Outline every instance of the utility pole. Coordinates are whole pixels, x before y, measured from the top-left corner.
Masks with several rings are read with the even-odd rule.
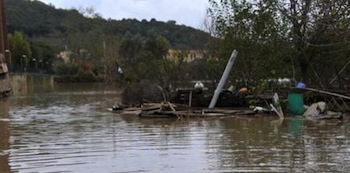
[[[236,50],[233,50],[233,51],[225,69],[225,70],[217,87],[215,91],[209,106],[210,107],[207,107],[211,109],[215,107],[220,94],[225,84],[230,72],[235,61],[237,57],[238,53]]]

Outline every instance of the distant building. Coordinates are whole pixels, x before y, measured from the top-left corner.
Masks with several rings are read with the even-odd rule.
[[[204,50],[177,50],[171,49],[168,51],[167,58],[168,60],[177,61],[178,61],[183,58],[183,62],[185,62],[189,63],[195,60],[202,59],[207,57],[208,52]]]
[[[72,53],[71,51],[64,51],[60,52],[57,56],[57,58],[61,58],[64,62],[66,64],[70,62],[70,58]]]
[[[65,64],[73,62],[73,63],[78,59],[88,59],[91,55],[88,50],[84,49],[79,49],[77,53],[70,51],[66,50],[61,52],[57,55],[57,59],[58,58],[63,60]]]

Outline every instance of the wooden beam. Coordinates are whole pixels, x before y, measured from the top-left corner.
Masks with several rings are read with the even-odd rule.
[[[338,97],[341,98],[348,100],[350,100],[350,97],[345,95],[343,95],[336,93],[326,91],[312,88],[299,88],[297,89],[301,89],[303,90],[316,92],[329,95],[332,96]]]

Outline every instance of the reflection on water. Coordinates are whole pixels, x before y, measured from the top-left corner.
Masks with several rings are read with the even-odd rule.
[[[38,75],[18,74],[12,74],[11,77],[12,84],[12,88],[14,96],[25,96],[34,94],[38,92],[39,91],[50,91],[54,88],[54,83],[53,76],[49,75]]]
[[[257,171],[276,172],[349,172],[350,168],[350,139],[349,120],[337,121],[319,121],[315,122],[305,121],[299,118],[288,119],[282,122],[274,116],[269,117],[259,116],[255,118],[232,118],[177,120],[173,119],[143,119],[133,116],[123,116],[106,111],[106,107],[120,101],[119,93],[114,85],[108,85],[67,84],[54,86],[51,91],[38,91],[34,94],[29,94],[25,96],[15,96],[11,98],[10,121],[0,125],[3,132],[3,127],[11,131],[11,137],[1,134],[2,145],[10,142],[10,156],[1,161],[1,168],[11,169],[11,172],[172,172],[249,172]]]
[[[10,172],[9,162],[8,158],[9,152],[9,140],[10,136],[9,129],[9,102],[10,104],[9,100],[1,100],[0,103],[0,173],[3,173]]]

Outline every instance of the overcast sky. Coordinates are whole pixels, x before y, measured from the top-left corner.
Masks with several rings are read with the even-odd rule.
[[[154,18],[159,21],[163,21],[174,20],[179,24],[184,24],[195,28],[202,29],[207,7],[207,0],[39,0],[48,4],[50,3],[57,8],[65,8],[63,9],[78,8],[93,7],[97,13],[101,14],[103,18],[110,18],[118,20],[125,18],[135,18],[139,20],[146,19],[149,21],[150,19]]]

